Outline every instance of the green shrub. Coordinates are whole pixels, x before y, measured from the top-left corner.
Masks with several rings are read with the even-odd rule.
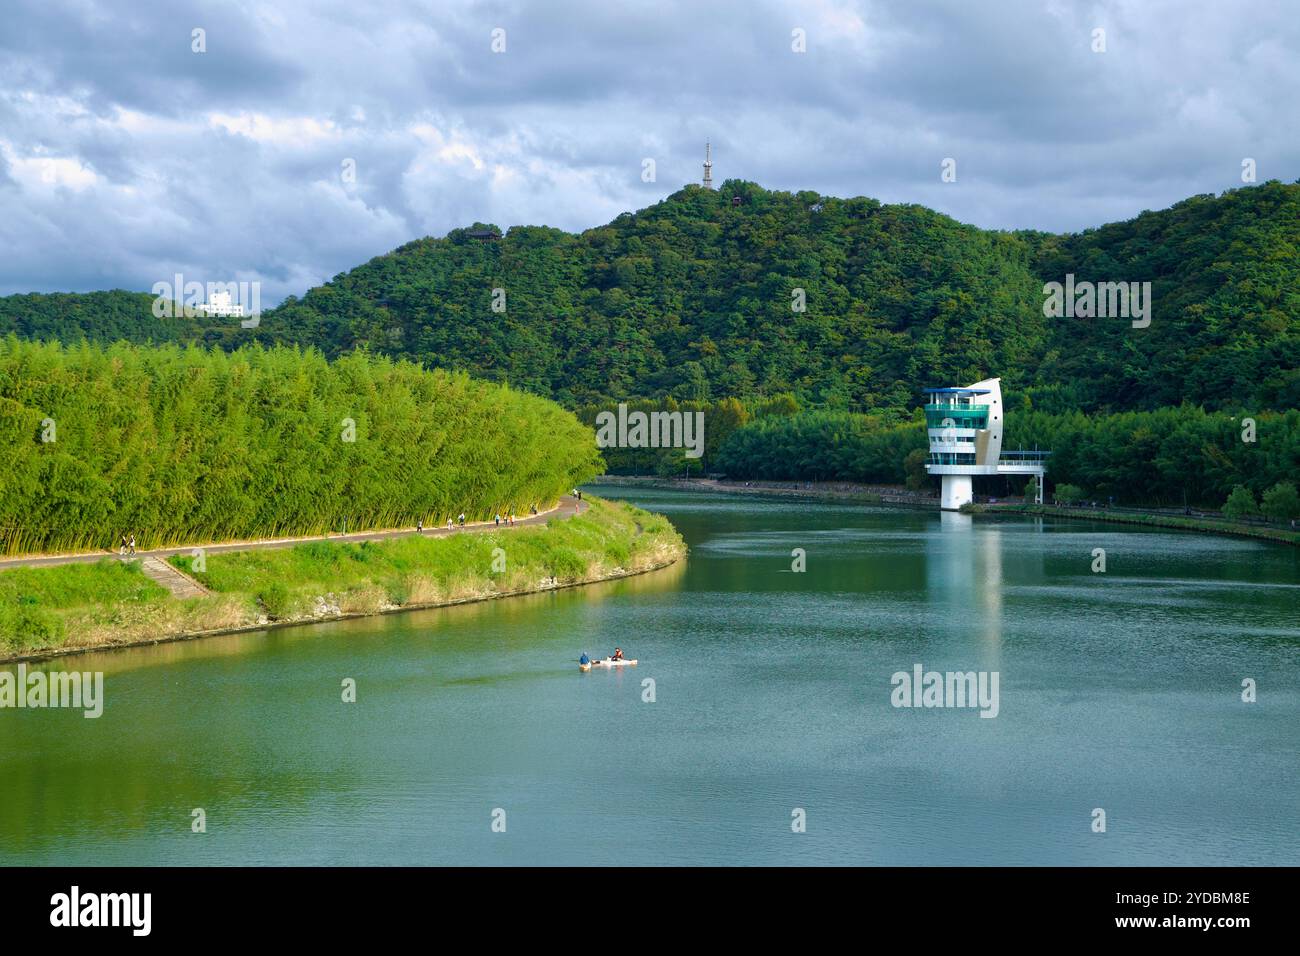
[[[574,548],[563,546],[552,548],[549,556],[548,565],[554,577],[562,581],[572,581],[581,577],[586,571],[588,563]]]
[[[1287,521],[1300,516],[1300,496],[1294,483],[1287,481],[1278,483],[1264,492],[1261,498],[1260,511],[1271,520]]]
[[[1239,520],[1259,513],[1259,509],[1252,491],[1243,485],[1236,485],[1221,509],[1223,515],[1232,520]]]
[[[339,546],[323,541],[313,541],[293,546],[293,550],[295,554],[309,561],[325,563],[334,563],[339,555]]]
[[[269,617],[276,619],[289,617],[293,612],[295,605],[285,584],[277,581],[267,584],[255,595],[265,609]]]
[[[628,562],[630,555],[630,547],[628,543],[624,541],[615,539],[611,539],[605,546],[605,554],[608,560],[617,566],[623,566]]]
[[[1057,485],[1052,492],[1053,499],[1057,502],[1064,504],[1070,504],[1081,500],[1084,496],[1083,489],[1075,485],[1066,483]]]
[[[19,604],[0,607],[0,642],[13,651],[54,646],[62,642],[65,636],[63,622],[54,614],[30,601],[25,601]]]

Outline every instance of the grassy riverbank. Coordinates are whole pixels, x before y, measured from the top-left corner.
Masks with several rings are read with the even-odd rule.
[[[1019,504],[980,505],[980,511],[987,513],[1013,513],[1081,519],[1135,525],[1170,528],[1199,532],[1259,538],[1294,545],[1300,545],[1300,534],[1286,528],[1264,525],[1242,524],[1225,520],[1214,520],[1163,514],[1118,512],[1105,509],[1078,509],[1047,505]]]
[[[142,574],[138,565],[108,558],[97,563],[0,571],[0,660],[195,636],[202,634],[457,603],[598,581],[668,565],[685,555],[685,542],[666,519],[626,504],[587,498],[592,506],[579,515],[545,524],[433,538],[417,536],[359,543],[314,542],[289,548],[207,554],[204,571],[195,570],[192,557],[175,557],[171,561],[213,593],[180,601]]]

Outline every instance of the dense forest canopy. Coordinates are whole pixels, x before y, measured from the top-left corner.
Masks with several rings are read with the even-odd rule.
[[[748,182],[728,181],[716,192],[691,185],[653,206],[576,235],[545,227],[515,227],[500,239],[474,238],[484,224],[409,243],[263,314],[259,329],[245,330],[234,319],[156,319],[149,294],[120,292],[0,297],[0,329],[29,338],[194,342],[231,349],[250,342],[308,345],[333,358],[359,347],[496,380],[575,406],[643,398],[701,402],[792,394],[804,407],[869,412],[899,422],[921,401],[920,388],[1000,375],[1012,406],[1055,413],[1148,410],[1190,402],[1211,409],[1278,410],[1300,406],[1300,185],[1275,182],[1189,200],[1133,219],[1070,235],[982,230],[921,207],[766,190]],[[1071,275],[1088,282],[1151,282],[1151,325],[1135,329],[1126,318],[1044,316],[1044,285]]]
[[[0,338],[0,554],[115,547],[121,535],[136,534],[140,547],[296,535],[441,522],[464,511],[471,520],[547,504],[602,470],[589,430],[553,402],[506,387],[359,351],[328,363],[319,353],[251,345],[230,353],[193,347],[35,343]]]

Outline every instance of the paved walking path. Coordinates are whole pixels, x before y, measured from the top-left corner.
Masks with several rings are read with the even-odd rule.
[[[284,548],[314,541],[347,542],[379,541],[419,534],[428,537],[444,537],[450,534],[479,532],[509,529],[504,520],[498,528],[493,521],[467,522],[463,528],[458,525],[450,532],[446,527],[426,527],[422,533],[410,528],[303,537],[192,545],[136,552],[133,560],[145,560],[144,570],[147,574],[150,566],[147,559],[154,558],[169,569],[165,558],[179,554],[188,555],[200,547],[206,554],[274,548]],[[0,571],[20,567],[37,567],[76,563],[92,563],[107,557],[119,556],[113,551],[98,551],[89,553],[43,556],[39,555],[0,559]],[[544,524],[553,517],[566,518],[589,508],[589,503],[567,495],[562,497],[556,507],[538,514],[517,518],[515,527]],[[174,583],[159,581],[175,593]]]

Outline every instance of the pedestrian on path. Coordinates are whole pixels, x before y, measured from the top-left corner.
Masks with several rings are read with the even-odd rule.
[[[131,534],[128,546],[128,551],[131,556],[134,556],[136,552],[136,539],[134,534]]]
[[[449,516],[447,522],[447,528],[448,532],[453,531],[454,525],[453,518]]]
[[[458,521],[461,528],[463,528],[465,524],[466,520],[466,514],[462,511],[458,517]]]
[[[423,519],[419,518],[417,521],[417,530],[418,535],[423,533]]]

